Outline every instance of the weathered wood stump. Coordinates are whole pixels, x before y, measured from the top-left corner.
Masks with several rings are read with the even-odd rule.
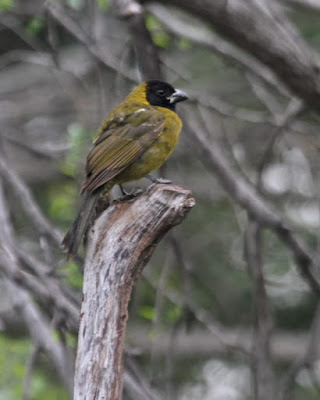
[[[123,346],[128,315],[128,304],[132,290],[144,267],[151,256],[157,244],[167,231],[181,222],[188,212],[196,204],[190,192],[178,186],[158,184],[152,187],[150,191],[130,201],[116,202],[111,206],[99,217],[94,226],[88,244],[84,275],[83,298],[79,334],[75,378],[74,400],[116,400],[121,399],[123,375]]]

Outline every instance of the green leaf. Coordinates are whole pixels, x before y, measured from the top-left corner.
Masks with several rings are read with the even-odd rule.
[[[110,8],[110,1],[108,0],[97,0],[97,2],[98,6],[101,11],[105,11]]]
[[[43,17],[39,16],[37,16],[32,18],[31,18],[27,24],[26,29],[27,34],[31,36],[35,36],[36,35],[43,29],[44,25],[44,21]]]
[[[170,324],[174,323],[180,319],[182,314],[182,309],[180,306],[176,305],[172,305],[167,311],[165,317],[166,315],[166,318],[167,322],[172,323]]]
[[[63,222],[72,220],[74,212],[74,205],[78,195],[78,190],[73,183],[69,183],[63,184],[61,183],[60,189],[61,190],[57,191],[55,186],[52,186],[49,191],[50,204],[49,207],[49,214],[52,219],[56,221],[59,220],[63,221]]]
[[[156,45],[163,48],[168,48],[170,44],[171,40],[170,35],[165,32],[154,32],[152,35],[153,40]]]
[[[171,38],[170,36],[164,28],[162,24],[154,17],[150,15],[146,17],[146,26],[147,28],[150,32],[153,40],[156,45],[163,48],[168,48],[171,42]]]
[[[61,169],[63,173],[72,177],[76,177],[79,172],[79,164],[84,161],[85,155],[88,151],[88,143],[92,136],[81,124],[77,123],[71,123],[67,129],[68,133],[68,137],[70,145],[70,151],[61,166]]]
[[[178,44],[179,48],[182,50],[187,50],[191,49],[193,45],[192,41],[188,40],[190,39],[184,38],[180,38]]]
[[[77,336],[74,335],[68,332],[66,334],[66,342],[69,347],[73,349],[76,349],[78,339]]]
[[[148,30],[152,31],[156,29],[159,29],[161,25],[159,21],[153,16],[152,15],[148,15],[146,18],[146,26]]]
[[[150,306],[144,306],[140,308],[139,313],[140,316],[150,321],[152,321],[154,319],[155,315],[155,311],[154,307]]]
[[[8,11],[12,9],[15,5],[15,1],[13,0],[0,0],[0,11]]]
[[[72,287],[76,289],[81,289],[83,284],[83,276],[80,270],[78,265],[73,261],[69,261],[64,267],[62,270],[66,277],[62,280]]]

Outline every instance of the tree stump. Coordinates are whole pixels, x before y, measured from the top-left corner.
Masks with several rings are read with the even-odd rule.
[[[158,184],[153,186],[147,193],[128,201],[115,202],[98,218],[91,232],[88,245],[84,273],[83,298],[81,314],[75,375],[75,381],[74,400],[120,400],[122,393],[123,369],[123,351],[125,331],[128,315],[128,303],[131,295],[132,289],[146,264],[150,258],[157,244],[167,231],[181,222],[188,212],[196,204],[190,192],[178,186]]]

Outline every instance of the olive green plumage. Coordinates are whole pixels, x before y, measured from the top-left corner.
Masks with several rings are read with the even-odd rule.
[[[120,184],[141,178],[160,167],[172,153],[177,144],[182,125],[182,122],[174,110],[177,102],[187,99],[187,95],[180,90],[176,90],[169,84],[159,81],[149,81],[141,84],[127,96],[125,100],[113,110],[102,124],[99,130],[98,135],[87,158],[86,167],[86,177],[82,186],[81,192],[86,194],[78,215],[72,226],[66,235],[62,243],[64,247],[68,252],[68,258],[76,254],[84,233],[87,228],[101,191],[108,192],[116,184]]]

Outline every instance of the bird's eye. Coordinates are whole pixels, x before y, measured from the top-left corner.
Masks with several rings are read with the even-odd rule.
[[[163,89],[159,89],[159,91],[158,89],[156,93],[158,94],[156,95],[163,96],[164,96],[165,92]]]

